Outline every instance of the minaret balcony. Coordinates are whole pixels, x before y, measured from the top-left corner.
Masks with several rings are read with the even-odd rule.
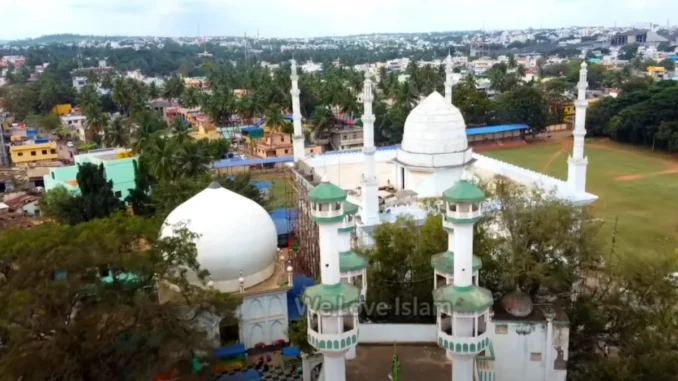
[[[307,308],[307,333],[309,343],[320,351],[326,351],[339,352],[346,351],[357,344],[358,332],[358,314],[360,298],[360,289],[352,285],[341,283],[331,285],[323,284],[313,286],[306,289],[303,295],[303,301]]]
[[[347,201],[345,201],[342,206],[343,208],[344,214],[343,218],[339,227],[339,233],[353,232],[355,229],[355,215],[358,213],[359,209],[358,205],[352,203]]]
[[[474,355],[479,353],[488,347],[490,341],[489,328],[489,310],[485,310],[477,313],[460,313],[454,312],[450,314],[440,311],[438,313],[437,325],[438,331],[438,342],[440,346],[453,353]]]
[[[472,224],[477,222],[482,216],[482,210],[480,204],[476,203],[477,204],[448,204],[443,223],[443,227],[447,229],[453,229],[455,224]]]
[[[451,250],[443,253],[436,254],[431,257],[431,265],[434,270],[434,289],[436,289],[453,284],[454,276],[454,254]],[[478,279],[479,271],[482,267],[482,261],[480,257],[473,255],[472,262],[472,268],[473,272],[472,277],[472,284],[476,286],[478,285]]]

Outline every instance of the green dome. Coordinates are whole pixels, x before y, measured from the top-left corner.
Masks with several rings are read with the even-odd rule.
[[[345,272],[361,270],[367,268],[368,262],[366,258],[352,251],[340,252],[340,272]]]
[[[434,255],[431,258],[431,264],[434,269],[441,273],[448,274],[454,274],[454,253],[450,251]],[[473,255],[472,264],[473,271],[479,270],[482,266],[482,260],[477,256]]]
[[[347,196],[347,192],[339,187],[329,182],[323,182],[314,188],[309,194],[309,198],[312,202],[321,203],[339,202],[345,200]]]
[[[460,180],[452,187],[443,192],[443,197],[448,201],[459,203],[473,203],[482,202],[486,197],[485,193],[475,184],[473,182],[466,180]]]
[[[321,284],[306,288],[303,295],[303,301],[307,306],[316,311],[333,311],[350,308],[360,302],[360,289],[355,286],[344,283],[339,283],[334,285],[329,285]]]
[[[448,307],[452,312],[469,313],[473,313],[485,310],[493,304],[493,297],[489,290],[477,286],[457,287],[452,285],[433,290],[433,298],[435,303],[444,307]]]

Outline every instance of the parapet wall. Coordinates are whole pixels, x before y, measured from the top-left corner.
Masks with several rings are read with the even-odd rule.
[[[359,327],[359,344],[380,344],[405,343],[437,343],[437,329],[435,324],[388,324],[362,323]]]

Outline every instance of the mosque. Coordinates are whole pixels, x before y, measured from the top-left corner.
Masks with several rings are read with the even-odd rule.
[[[502,175],[517,183],[554,191],[557,196],[576,205],[588,205],[598,198],[585,190],[587,162],[584,152],[586,97],[586,63],[582,64],[578,90],[573,151],[568,160],[568,180],[563,181],[474,153],[468,145],[464,117],[452,103],[451,57],[447,57],[445,95],[434,92],[419,103],[406,119],[402,145],[385,149],[375,149],[372,83],[368,75],[364,83],[363,152],[328,153],[306,158],[301,120],[297,68],[292,59],[292,90],[295,167],[304,167],[322,181],[310,190],[308,210],[303,210],[319,227],[320,283],[307,288],[303,295],[308,326],[308,342],[322,354],[322,368],[317,381],[346,381],[346,361],[355,358],[357,345],[373,324],[360,324],[357,308],[365,301],[368,262],[352,250],[353,245],[370,245],[372,232],[376,226],[406,214],[423,220],[430,211],[423,201],[427,199],[441,200],[445,228],[448,233],[448,251],[431,257],[437,317],[433,337],[422,337],[418,342],[434,341],[443,348],[452,364],[452,381],[524,381],[565,380],[569,330],[567,315],[533,305],[529,297],[517,291],[507,295],[495,305],[490,291],[478,286],[483,262],[473,254],[473,225],[482,217],[485,195],[474,182]],[[287,339],[288,305],[285,298],[292,282],[292,271],[276,248],[276,232],[272,220],[261,206],[214,183],[175,209],[167,218],[162,235],[172,235],[173,227],[182,224],[196,234],[197,260],[212,274],[208,286],[224,292],[242,293],[243,301],[239,309],[239,340],[248,348]],[[219,338],[219,317],[213,317],[204,322],[216,344]],[[393,325],[387,325],[389,342],[413,333]],[[390,200],[379,192],[386,187],[396,188]]]

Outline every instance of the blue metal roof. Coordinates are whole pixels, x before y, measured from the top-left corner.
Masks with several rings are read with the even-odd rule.
[[[256,181],[252,183],[254,184],[253,185],[260,191],[269,189],[272,185],[272,183],[271,182],[263,181]]]
[[[242,132],[246,132],[248,133],[260,131],[264,131],[263,130],[261,127],[255,126],[248,126],[250,127],[245,127],[241,129]]]
[[[282,157],[269,158],[261,159],[244,159],[236,158],[224,159],[214,162],[213,166],[215,169],[255,165],[265,164],[286,163],[295,161],[293,156],[284,156]]]
[[[529,126],[525,124],[511,124],[509,125],[500,125],[483,127],[469,128],[467,130],[467,136],[495,133],[510,131],[529,129]]]

